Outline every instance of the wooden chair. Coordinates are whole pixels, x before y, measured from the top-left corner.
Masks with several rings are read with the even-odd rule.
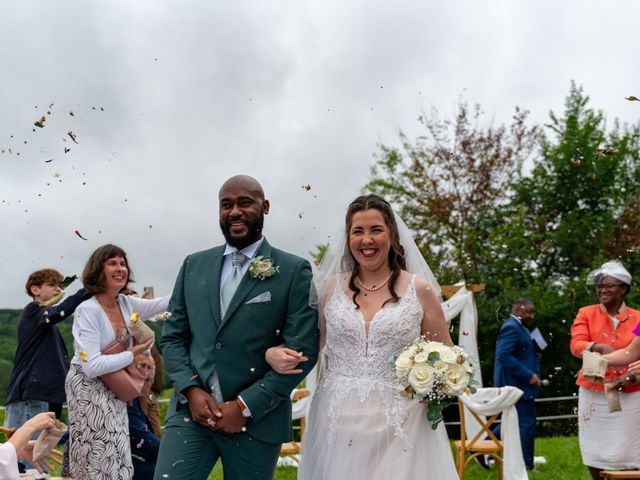
[[[615,470],[617,471],[609,470],[605,470],[600,473],[600,477],[607,479],[640,479],[640,470]]]
[[[503,466],[503,446],[502,441],[495,436],[491,430],[492,425],[500,414],[493,415],[485,421],[475,412],[464,405],[461,399],[458,399],[459,412],[460,418],[460,440],[455,440],[457,472],[460,480],[464,479],[464,473],[471,463],[480,455],[489,455],[495,460],[498,480],[502,480]],[[469,440],[466,433],[465,416],[465,408],[469,411],[481,427],[481,429],[473,438]],[[486,435],[490,439],[483,439]],[[468,391],[465,395],[469,395]]]
[[[298,464],[302,438],[304,434],[306,420],[304,416],[300,420],[300,441],[293,440],[282,445],[281,448],[280,456],[292,458],[291,459]],[[294,390],[292,398],[293,401],[297,401],[310,396],[311,394],[309,389],[304,388]]]
[[[4,434],[6,440],[7,440],[15,433],[16,429],[14,428],[8,428],[1,426],[0,427],[0,433]]]

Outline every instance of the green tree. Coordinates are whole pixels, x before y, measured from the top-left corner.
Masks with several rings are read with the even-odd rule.
[[[579,363],[568,352],[569,328],[579,307],[596,301],[593,289],[584,284],[587,272],[609,259],[619,258],[636,277],[640,272],[640,134],[637,126],[620,125],[616,120],[609,129],[603,112],[592,110],[583,89],[572,83],[562,115],[550,112],[549,122],[541,128],[526,126],[526,112],[516,110],[511,128],[479,126],[481,111],[462,102],[454,121],[423,117],[419,119],[428,132],[412,142],[400,133],[402,149],[382,145],[367,188],[383,195],[395,205],[416,234],[417,241],[442,282],[464,278],[469,281],[486,283],[485,292],[476,298],[480,323],[478,339],[484,378],[491,379],[496,335],[515,298],[526,296],[536,303],[538,323],[551,344],[543,356],[543,375],[552,379],[552,386],[545,395],[567,394],[575,390],[574,382]],[[523,162],[531,153],[532,168],[526,175],[522,170]],[[635,306],[639,297],[633,290],[628,302]]]
[[[483,114],[478,105],[470,107],[466,101],[460,101],[455,120],[441,119],[435,109],[428,116],[423,113],[418,119],[426,132],[412,141],[400,131],[401,148],[381,145],[376,164],[372,169],[372,178],[365,188],[383,196],[399,208],[399,212],[407,224],[416,234],[416,241],[430,263],[438,266],[441,273],[447,272],[446,281],[462,278],[468,281],[479,280],[478,271],[486,256],[483,240],[493,222],[494,210],[507,202],[510,183],[514,175],[518,175],[534,144],[536,129],[526,125],[527,112],[516,108],[510,128],[503,126],[480,127]]]
[[[550,121],[541,137],[541,154],[530,175],[513,185],[516,195],[512,204],[525,214],[525,234],[532,242],[531,256],[527,259],[526,268],[544,277],[558,279],[574,279],[606,258],[626,257],[625,250],[636,248],[640,243],[640,237],[628,234],[637,231],[640,187],[639,137],[637,128],[622,128],[616,120],[611,130],[607,132],[604,114],[588,107],[588,97],[573,83],[565,102],[565,112],[561,118],[550,112]]]

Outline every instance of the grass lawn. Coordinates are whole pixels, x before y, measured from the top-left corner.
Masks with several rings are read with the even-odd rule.
[[[529,476],[530,480],[591,480],[587,470],[582,464],[577,436],[538,438],[535,443],[535,452],[537,456],[545,456],[547,464],[538,466]],[[498,478],[494,469],[486,471],[473,462],[465,474],[465,480],[488,480]],[[278,468],[275,476],[275,480],[295,480],[297,475],[297,469],[292,467]],[[218,465],[210,475],[209,480],[223,480],[222,468]],[[0,435],[0,442],[4,440]],[[4,412],[0,411],[1,418]],[[429,480],[426,474],[424,479]]]
[[[536,439],[535,448],[536,456],[544,456],[548,463],[544,465],[537,465],[535,470],[528,476],[532,480],[590,480],[590,476],[586,468],[582,464],[577,437],[552,437]],[[474,463],[469,468],[465,474],[465,480],[488,480],[497,478],[495,469],[486,471]],[[278,468],[275,476],[275,480],[295,480],[297,471],[294,467]],[[210,475],[209,480],[223,480],[223,472],[219,465]],[[425,480],[441,480],[439,479],[429,479],[428,474],[424,475]]]

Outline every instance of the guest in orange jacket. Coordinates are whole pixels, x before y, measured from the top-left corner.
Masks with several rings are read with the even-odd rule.
[[[623,412],[609,413],[603,384],[590,382],[580,373],[576,382],[579,387],[578,417],[579,421],[579,438],[583,461],[588,468],[593,479],[598,479],[602,469],[632,469],[640,466],[640,438],[635,427],[640,423],[640,386],[624,380],[620,401]],[[623,301],[630,288],[632,277],[619,261],[609,261],[588,275],[587,283],[595,284],[599,303],[580,308],[571,328],[571,351],[574,356],[581,358],[583,351],[588,350],[602,354],[607,354],[629,345],[634,337],[633,331],[640,320],[640,311],[628,307]],[[606,383],[614,381],[618,377],[627,378],[625,369],[607,369]]]

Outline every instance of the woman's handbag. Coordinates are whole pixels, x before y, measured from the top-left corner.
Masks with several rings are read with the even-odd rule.
[[[139,396],[142,390],[146,376],[146,370],[138,368],[138,363],[134,360],[131,364],[115,372],[102,375],[99,377],[106,387],[114,393],[117,398],[125,402],[131,401]],[[101,353],[105,355],[117,354],[126,351],[122,343],[128,343],[129,335],[122,340],[115,340],[102,349]]]

